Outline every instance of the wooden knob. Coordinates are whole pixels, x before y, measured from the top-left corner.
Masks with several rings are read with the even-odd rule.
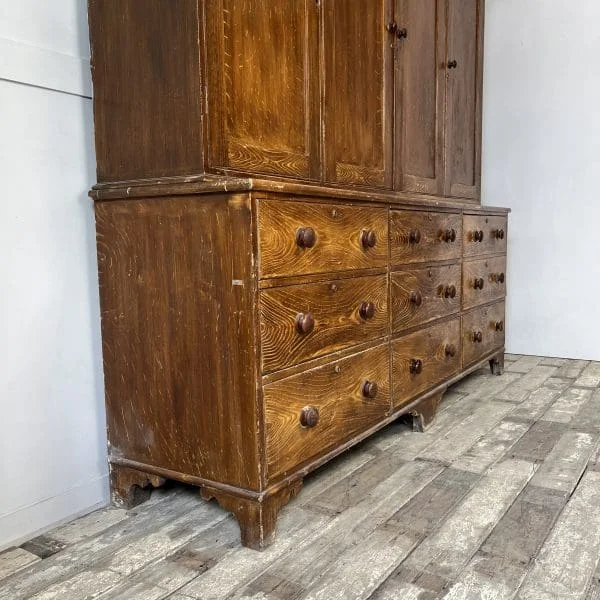
[[[481,343],[483,340],[483,335],[481,331],[477,331],[473,332],[473,339],[474,343]]]
[[[476,230],[471,233],[471,236],[474,242],[482,242],[484,238],[484,232],[480,230]]]
[[[301,313],[297,315],[296,320],[296,325],[297,331],[301,334],[308,334],[312,332],[315,324],[314,317],[309,311],[308,313]]]
[[[413,374],[420,374],[422,371],[423,364],[421,360],[419,359],[411,359],[409,367],[410,372]]]
[[[474,290],[475,289],[483,290],[484,286],[484,279],[482,278],[476,278],[473,283]]]
[[[444,294],[445,298],[450,298],[454,299],[456,296],[457,290],[456,292],[456,288],[454,285],[450,285],[445,287]]]
[[[376,310],[374,303],[370,302],[363,302],[359,309],[359,313],[360,317],[364,320],[368,320],[373,318],[375,314]]]
[[[398,29],[397,23],[393,21],[391,22],[389,22],[386,26],[386,30],[390,33],[396,33]]]
[[[497,229],[495,233],[495,238],[501,240],[503,240],[505,237],[505,231],[502,229]]]
[[[504,322],[502,321],[497,321],[495,324],[495,329],[497,332],[501,332],[504,331]]]
[[[504,273],[500,273],[498,276],[498,281],[500,284],[504,284],[505,280],[505,275]]]
[[[363,384],[362,393],[365,398],[373,399],[377,397],[378,391],[378,386],[376,382],[367,381]]]
[[[456,346],[452,344],[448,344],[445,348],[445,353],[447,357],[455,357],[457,352]]]
[[[457,235],[455,230],[454,229],[450,229],[443,232],[442,237],[443,241],[447,242],[448,243],[454,243],[456,240]]]
[[[302,409],[300,415],[300,423],[302,427],[309,428],[313,428],[318,424],[319,420],[319,412],[317,408],[312,406],[307,406]]]
[[[411,230],[409,233],[409,242],[412,244],[419,244],[421,240],[421,234],[420,230]]]
[[[412,291],[410,294],[409,299],[410,303],[414,304],[416,307],[420,307],[422,305],[423,301],[422,294],[418,291]]]
[[[457,68],[458,64],[456,60],[452,60],[448,61],[448,67],[449,69],[453,69]]]
[[[371,230],[363,230],[361,237],[361,242],[364,249],[368,249],[372,248],[376,245],[377,239],[375,232]]]
[[[296,233],[296,242],[299,247],[304,248],[311,248],[315,245],[316,241],[316,235],[315,230],[309,227],[298,229]]]
[[[396,35],[398,39],[407,39],[408,33],[406,28],[401,28],[396,31]]]

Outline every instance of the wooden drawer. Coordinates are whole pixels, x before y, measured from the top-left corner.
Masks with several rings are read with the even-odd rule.
[[[264,397],[266,432],[267,476],[270,481],[293,470],[297,466],[337,446],[368,428],[386,416],[390,409],[389,376],[389,348],[387,344],[265,386]],[[314,426],[309,417],[315,412],[303,412],[304,408],[318,411],[318,422]]]
[[[392,401],[395,409],[405,404],[414,397],[430,389],[458,372],[460,368],[461,357],[460,344],[460,318],[451,321],[433,326],[393,341],[392,346],[392,374],[393,388]]]
[[[258,216],[260,276],[264,278],[300,275],[354,269],[381,268],[388,266],[388,210],[383,208],[270,200],[261,200],[258,205]]]
[[[507,243],[507,218],[500,216],[486,216],[464,215],[463,236],[463,242],[464,256],[476,256],[488,253],[506,253]]]
[[[281,287],[260,291],[260,320],[262,355],[262,369],[264,373],[273,371],[314,358],[363,342],[387,335],[389,330],[387,275],[381,275]]]
[[[391,292],[390,299],[392,315],[392,329],[394,333],[411,328],[460,311],[461,301],[461,269],[460,264],[399,271],[391,274]]]
[[[390,214],[390,227],[391,261],[392,265],[443,260],[452,260],[460,258],[461,254],[462,228],[462,215],[447,213],[404,211],[392,210]]]
[[[462,316],[462,332],[463,368],[481,359],[492,351],[503,347],[505,342],[505,306],[504,301],[490,306],[479,308]]]
[[[477,261],[466,261],[463,265],[463,308],[468,309],[472,307],[498,299],[504,298],[506,291],[506,257],[496,257]]]

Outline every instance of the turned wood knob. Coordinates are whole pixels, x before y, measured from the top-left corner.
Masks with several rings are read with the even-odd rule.
[[[474,290],[475,289],[483,290],[484,286],[484,279],[482,278],[476,278],[473,283]]]
[[[421,360],[419,359],[411,359],[409,367],[410,372],[413,374],[420,374],[422,371],[423,364]]]
[[[495,329],[497,332],[501,332],[504,331],[504,322],[502,321],[497,321],[495,324]]]
[[[363,302],[359,309],[359,313],[360,317],[364,320],[368,320],[373,318],[375,314],[376,309],[374,303],[370,302]]]
[[[409,242],[412,244],[419,244],[421,240],[421,234],[420,230],[411,230],[409,233]]]
[[[452,344],[448,344],[445,348],[445,353],[447,357],[455,357],[457,352],[456,346]]]
[[[318,424],[319,420],[319,412],[317,408],[312,406],[307,406],[302,409],[300,415],[300,423],[302,427],[309,428],[313,428]]]
[[[458,64],[456,60],[450,60],[449,62],[448,60],[448,65],[447,65],[449,69],[453,69],[457,68]]]
[[[304,248],[311,248],[315,245],[316,241],[316,234],[313,228],[309,227],[304,228],[299,228],[296,233],[296,242],[299,247]]]
[[[414,304],[417,308],[421,306],[423,301],[422,294],[418,291],[412,291],[409,297],[410,303]]]
[[[301,313],[297,315],[296,320],[296,325],[297,331],[301,334],[308,334],[312,332],[315,324],[314,317],[309,311],[308,313]]]
[[[454,285],[450,285],[445,287],[444,294],[445,298],[450,298],[454,299],[456,296],[457,290],[456,292],[456,288]]]
[[[390,33],[396,33],[398,29],[397,23],[393,21],[391,22],[389,22],[386,26],[386,30]]]
[[[473,339],[474,343],[481,343],[483,340],[483,335],[481,331],[477,331],[473,332]]]
[[[361,235],[361,242],[364,249],[368,249],[372,248],[376,245],[377,239],[375,232],[371,230],[364,230]]]
[[[500,273],[497,279],[498,283],[503,284],[505,281],[505,275],[504,273]]]
[[[376,382],[367,381],[363,384],[362,393],[365,398],[372,399],[376,398],[378,391],[378,386]]]
[[[397,38],[400,39],[407,39],[408,33],[406,28],[400,28],[402,29],[397,29],[396,34]]]
[[[442,237],[443,241],[448,242],[446,243],[452,242],[453,244],[456,240],[457,235],[455,230],[454,229],[450,229],[443,232]]]
[[[505,236],[505,231],[502,229],[497,229],[495,233],[495,237],[496,239],[503,240]]]
[[[477,230],[472,232],[472,238],[474,242],[483,242],[484,236],[484,232],[481,230]]]

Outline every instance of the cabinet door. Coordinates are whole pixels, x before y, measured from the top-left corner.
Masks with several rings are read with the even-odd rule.
[[[278,0],[274,2],[259,0],[212,0],[206,3],[207,69],[209,116],[209,167],[228,168],[239,172],[271,174],[285,177],[320,179],[319,140],[318,39],[318,6],[314,0]]]
[[[399,30],[406,30],[406,37],[400,37],[396,45],[396,108],[395,188],[402,190],[437,195],[444,194],[444,118],[446,35],[446,0],[398,0],[396,20]]]
[[[395,37],[385,29],[391,19],[391,0],[323,0],[324,18],[323,46],[324,58],[324,131],[325,179],[331,183],[379,187],[391,187],[392,182],[393,60],[393,48]]]
[[[446,167],[446,195],[457,197],[477,199],[480,194],[481,115],[481,100],[483,53],[483,22],[484,0],[448,0],[447,31],[447,92]]]

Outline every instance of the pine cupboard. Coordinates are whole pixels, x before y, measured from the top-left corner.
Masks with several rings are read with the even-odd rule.
[[[483,0],[129,0],[89,0],[98,184],[90,192],[95,204],[111,486],[114,500],[132,506],[167,479],[189,482],[237,516],[243,545],[261,550],[273,540],[278,512],[300,490],[305,475],[399,417],[409,418],[420,432],[429,425],[448,386],[485,364],[502,374],[504,350],[508,210],[480,205],[481,108]]]

